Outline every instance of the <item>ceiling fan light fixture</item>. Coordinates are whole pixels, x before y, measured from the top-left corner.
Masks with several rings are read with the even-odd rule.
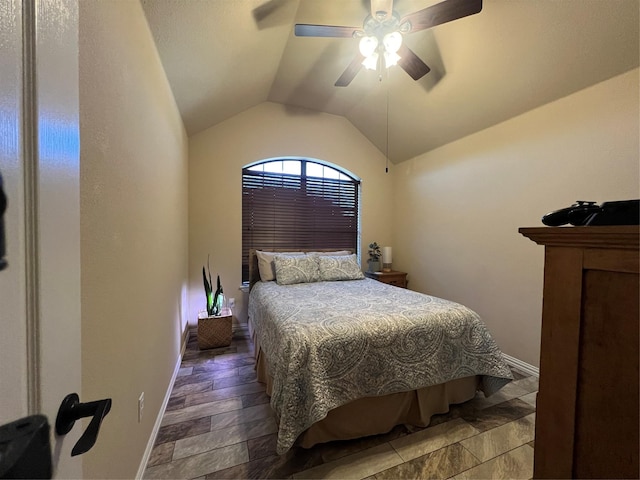
[[[402,44],[402,34],[398,31],[395,31],[385,34],[383,38],[383,42],[384,48],[386,53],[397,53],[400,48]]]
[[[379,40],[374,36],[363,36],[360,40],[359,45],[359,49],[361,54],[365,57],[370,57],[376,50],[378,46]]]
[[[401,58],[397,53],[393,52],[389,52],[385,51],[384,55],[385,63],[386,68],[390,68],[391,66],[395,66]]]
[[[376,70],[377,68],[379,56],[378,52],[374,52],[368,56],[363,60],[362,65],[366,68],[370,70]]]

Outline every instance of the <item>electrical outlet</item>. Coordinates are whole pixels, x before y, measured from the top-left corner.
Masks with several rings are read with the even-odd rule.
[[[142,422],[144,407],[144,392],[142,392],[139,397],[138,400],[138,423]]]
[[[229,298],[228,301],[228,307],[232,310],[234,309],[235,305],[235,298]]]

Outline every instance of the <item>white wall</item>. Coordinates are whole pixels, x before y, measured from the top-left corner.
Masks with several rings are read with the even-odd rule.
[[[82,335],[82,399],[113,398],[112,410],[104,420],[96,446],[84,457],[84,478],[133,478],[136,474],[179,356],[182,335],[186,327],[187,231],[187,137],[140,4],[136,1],[101,0],[80,2],[80,34],[81,238]],[[145,392],[144,417],[139,424],[137,416],[138,396]]]
[[[629,72],[576,93],[396,166],[394,174],[394,266],[410,273],[410,288],[463,303],[480,313],[505,353],[535,366],[539,365],[539,352],[543,274],[543,248],[518,234],[518,227],[542,226],[541,215],[580,200],[607,201],[640,198],[639,175],[639,133],[638,68]]]
[[[225,294],[236,299],[236,315],[241,322],[246,321],[246,299],[238,289],[241,282],[241,170],[243,166],[259,160],[282,156],[297,156],[325,160],[346,169],[362,179],[361,229],[363,250],[363,262],[367,260],[366,247],[372,241],[384,244],[391,242],[392,172],[385,174],[385,157],[351,123],[342,117],[303,110],[267,102],[248,110],[189,139],[189,261],[190,323],[196,323],[197,312],[206,308],[201,270],[210,253],[212,278],[219,272]]]

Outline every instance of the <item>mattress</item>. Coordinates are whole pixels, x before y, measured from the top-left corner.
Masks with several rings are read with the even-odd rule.
[[[277,453],[285,453],[304,431],[327,416],[329,412],[354,400],[411,391],[466,377],[478,376],[478,386],[488,397],[512,379],[511,372],[484,323],[475,312],[458,303],[391,286],[369,279],[360,280],[279,285],[275,282],[257,282],[251,290],[249,301],[249,316],[271,379],[271,403],[279,422]]]

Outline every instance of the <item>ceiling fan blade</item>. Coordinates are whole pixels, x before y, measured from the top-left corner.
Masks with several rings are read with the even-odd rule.
[[[269,0],[257,7],[252,10],[252,14],[254,19],[257,24],[264,21],[270,16],[276,12],[280,7],[284,5],[284,0]]]
[[[365,57],[358,53],[343,73],[338,79],[335,84],[335,86],[342,87],[348,86],[362,67],[362,62]]]
[[[407,15],[401,19],[400,23],[409,22],[410,26],[409,33],[425,29],[471,15],[478,13],[482,10],[482,0],[445,0],[445,1]]]
[[[414,80],[418,80],[428,73],[430,69],[412,50],[403,43],[398,51],[398,55],[401,57],[398,63]]]
[[[355,32],[361,32],[361,28],[356,27],[338,26],[323,25],[303,24],[296,24],[294,32],[296,36],[319,37],[345,37],[352,38]]]
[[[372,17],[381,21],[385,20],[387,17],[391,16],[393,9],[393,0],[370,0],[371,8],[371,15]]]

